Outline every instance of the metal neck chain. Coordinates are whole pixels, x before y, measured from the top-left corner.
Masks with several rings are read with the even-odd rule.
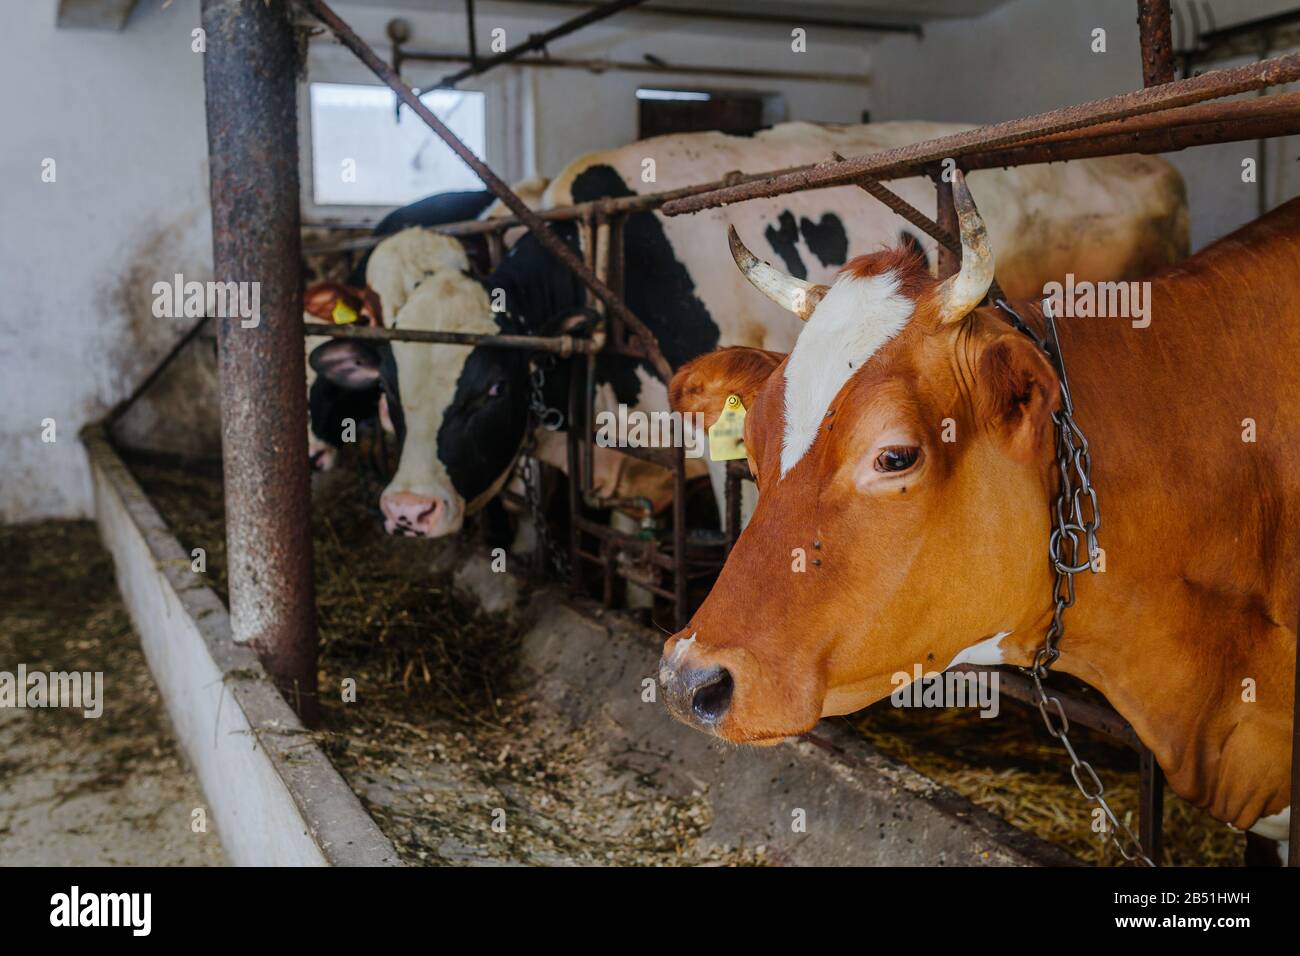
[[[994,305],[1010,317],[1016,328],[1036,342],[1053,362],[1060,384],[1061,408],[1052,415],[1056,433],[1056,463],[1059,475],[1059,489],[1054,505],[1054,526],[1049,539],[1048,553],[1055,573],[1052,619],[1030,666],[1021,670],[1034,681],[1036,704],[1049,734],[1060,741],[1071,761],[1071,776],[1083,797],[1100,808],[1108,819],[1110,840],[1125,860],[1155,867],[1129,826],[1119,819],[1105,798],[1105,787],[1090,763],[1079,757],[1068,736],[1070,725],[1059,698],[1049,694],[1043,683],[1060,654],[1058,646],[1064,632],[1063,613],[1075,603],[1074,575],[1086,570],[1097,574],[1100,551],[1096,538],[1101,521],[1096,492],[1090,480],[1091,464],[1090,449],[1085,435],[1074,420],[1074,408],[1050,300],[1042,302],[1046,339],[1039,339],[1016,312],[1001,298]]]
[[[558,431],[564,425],[564,414],[559,410],[546,404],[544,393],[547,371],[556,365],[557,361],[552,354],[538,359],[530,374],[529,420],[522,452],[521,478],[524,484],[526,502],[534,528],[536,543],[558,576],[565,581],[570,579],[571,567],[567,552],[556,543],[545,516],[540,487],[541,477],[540,469],[534,468],[533,452],[535,443],[533,438],[534,426],[539,425],[549,431]]]

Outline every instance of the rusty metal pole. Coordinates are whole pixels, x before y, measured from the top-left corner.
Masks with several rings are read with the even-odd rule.
[[[296,108],[297,47],[286,1],[202,0],[202,22],[208,47],[204,60],[215,280],[248,284],[249,302],[260,301],[257,316],[217,317],[230,612],[234,640],[253,645],[282,692],[309,726],[316,722],[316,643],[307,448]]]
[[[1176,77],[1172,41],[1171,12],[1169,0],[1138,0],[1138,18],[1144,87],[1150,87],[1172,82]]]

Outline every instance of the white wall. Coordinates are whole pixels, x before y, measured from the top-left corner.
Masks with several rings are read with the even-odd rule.
[[[181,323],[151,316],[151,283],[179,271],[198,279],[207,279],[211,261],[201,57],[191,52],[189,31],[197,24],[198,2],[181,0],[164,12],[156,2],[141,3],[127,31],[55,30],[56,0],[27,0],[6,4],[0,44],[0,124],[5,140],[0,152],[0,283],[4,304],[0,311],[0,521],[90,514],[90,474],[76,432],[126,394],[183,330]],[[41,442],[41,421],[48,417],[57,421],[56,443]],[[43,159],[56,160],[56,182],[41,182]]]
[[[873,47],[872,119],[925,119],[979,123],[995,122],[1141,88],[1142,79],[1134,0],[1015,0],[980,18],[927,24],[924,38],[890,37]],[[1182,172],[1188,186],[1194,250],[1257,217],[1256,185],[1241,182],[1242,158],[1257,156],[1254,142],[1191,149],[1165,156]],[[1295,161],[1300,144],[1295,136],[1268,142],[1268,209],[1300,194],[1300,165]],[[1295,7],[1294,0],[1209,0],[1220,26]],[[1092,30],[1106,30],[1107,53],[1091,53]],[[1249,61],[1234,61],[1205,66],[1206,71]]]
[[[0,127],[6,134],[0,157],[0,292],[0,522],[91,513],[91,484],[76,432],[131,391],[192,320],[155,319],[151,314],[152,284],[177,272],[201,281],[210,277],[211,252],[201,54],[190,52],[190,31],[199,24],[199,0],[177,0],[165,10],[159,0],[140,1],[124,32],[55,29],[57,0],[7,2],[0,39]],[[488,91],[495,123],[488,140],[488,159],[509,179],[536,171],[553,172],[584,151],[622,144],[635,137],[638,75],[507,68],[466,86]],[[554,44],[553,55],[639,59],[646,51],[675,62],[865,73],[864,33],[835,39],[813,30],[807,54],[793,54],[785,28],[693,23],[675,18],[628,15]],[[129,442],[195,452],[212,448],[218,433],[210,346],[195,346],[124,423]],[[439,4],[441,12],[340,0],[334,8],[386,57],[390,51],[383,27],[392,16],[403,16],[414,25],[413,46],[462,51],[466,31],[459,4]],[[791,118],[854,121],[867,103],[863,87],[698,78],[709,86],[784,91]],[[502,26],[511,45],[567,16],[561,8],[479,3],[479,47],[486,52],[493,26]],[[349,53],[326,39],[312,43],[311,72],[317,79],[374,81]],[[452,68],[412,64],[407,77],[418,86]],[[57,442],[41,442],[41,422],[48,417],[57,421]],[[41,182],[41,162],[56,159],[57,182]],[[673,77],[672,83],[691,85],[692,77]]]

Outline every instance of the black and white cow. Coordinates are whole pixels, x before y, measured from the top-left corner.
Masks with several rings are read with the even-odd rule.
[[[756,248],[765,243],[786,273],[814,282],[829,282],[850,256],[897,243],[901,224],[894,214],[853,186],[760,200],[671,220],[652,212],[630,216],[625,227],[624,295],[628,306],[648,325],[672,367],[720,346],[739,345],[788,352],[801,325],[790,313],[754,295],[731,261],[726,232],[730,223]],[[355,389],[382,385],[389,416],[401,439],[400,465],[380,500],[389,532],[427,536],[449,535],[502,487],[526,437],[529,357],[520,351],[401,343],[377,350],[368,343],[338,340],[319,347],[311,360],[322,375]],[[974,173],[968,178],[999,256],[999,281],[1009,296],[1032,296],[1067,273],[1093,281],[1141,276],[1182,257],[1187,251],[1187,214],[1182,180],[1169,164],[1155,157],[1128,156]],[[894,123],[838,127],[791,122],[746,138],[714,133],[670,135],[586,156],[572,163],[550,184],[544,207],[670,189],[724,177],[730,171],[755,172],[882,150],[967,129],[952,124]],[[459,262],[426,277],[390,323],[405,328],[545,334],[580,309],[585,299],[580,283],[531,236],[519,241],[492,276],[479,280]],[[603,357],[598,364],[598,409],[668,410],[667,388],[646,366]],[[890,186],[921,210],[934,210],[933,184],[916,178]],[[563,366],[548,378],[548,404],[562,409],[567,370]],[[597,472],[616,485],[634,469],[598,463]],[[555,436],[539,429],[538,455],[546,461]],[[721,463],[695,464],[707,468],[720,497]],[[933,261],[935,248],[929,237],[911,235]],[[574,227],[552,224],[572,245],[577,243]],[[505,311],[492,311],[492,291],[504,293]],[[629,459],[610,450],[604,462]]]
[[[370,266],[377,247],[367,250],[357,261],[344,283],[320,282],[307,290],[304,304],[306,321],[336,322],[335,310],[339,305],[368,324],[384,325],[384,299],[394,313],[400,306],[409,275],[423,275],[427,265],[419,260],[420,247],[387,244],[372,273]],[[344,439],[345,422],[361,422],[377,415],[379,389],[345,389],[317,375],[308,363],[307,377],[309,412],[308,452],[313,468],[323,471],[333,467]],[[438,193],[389,212],[375,227],[372,235],[385,238],[415,227],[422,228],[509,214],[488,190]],[[473,270],[484,274],[491,270],[486,237],[472,236],[461,239]],[[537,206],[548,182],[535,176],[511,187],[531,206]],[[309,353],[317,343],[309,341]]]

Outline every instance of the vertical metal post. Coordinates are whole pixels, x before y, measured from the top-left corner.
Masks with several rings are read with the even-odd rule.
[[[1144,86],[1149,87],[1172,82],[1175,78],[1175,67],[1172,43],[1171,11],[1169,0],[1138,0],[1138,18]]]
[[[1161,864],[1163,835],[1163,800],[1164,780],[1162,771],[1151,750],[1143,745],[1139,750],[1140,769],[1139,820],[1139,837],[1143,851],[1157,865]]]
[[[215,280],[251,284],[261,302],[256,318],[222,317],[217,318],[230,610],[234,640],[254,645],[279,688],[309,726],[316,722],[316,647],[306,426],[296,106],[297,48],[286,1],[249,3],[245,0],[202,0],[202,22],[208,47],[204,60]]]

